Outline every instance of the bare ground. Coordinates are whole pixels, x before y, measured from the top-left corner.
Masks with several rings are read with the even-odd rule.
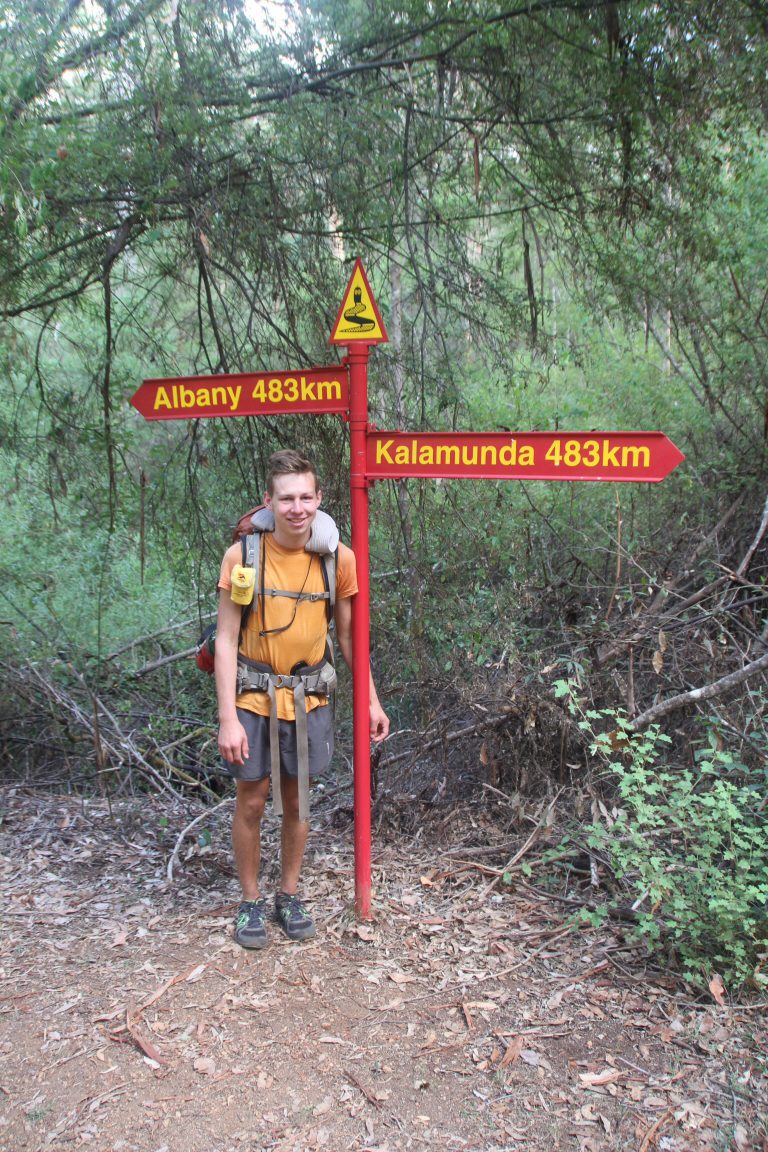
[[[763,1008],[751,1003],[695,1002],[681,986],[653,971],[615,931],[569,928],[563,906],[521,881],[504,888],[495,873],[514,852],[489,822],[466,814],[408,834],[391,829],[375,842],[373,920],[355,920],[351,826],[348,811],[319,806],[314,816],[304,892],[320,924],[317,938],[300,946],[286,942],[274,925],[267,950],[245,953],[230,938],[237,890],[229,853],[229,806],[210,814],[184,840],[170,880],[167,866],[180,833],[200,811],[149,798],[107,803],[8,787],[0,792],[4,924],[0,957],[0,1151],[88,1147],[96,1152],[296,1152],[400,1149],[487,1152],[516,1149],[768,1151],[768,1028]],[[273,860],[277,829],[269,819],[266,857]]]

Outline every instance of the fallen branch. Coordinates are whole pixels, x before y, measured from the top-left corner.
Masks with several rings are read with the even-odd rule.
[[[149,643],[157,643],[160,637],[168,634],[186,629],[192,626],[198,628],[203,621],[216,617],[216,610],[201,614],[197,612],[192,616],[145,635],[133,639],[129,642],[113,650],[103,658],[108,661],[114,659],[128,651],[133,651],[142,645]]]
[[[516,710],[514,706],[508,706],[500,713],[482,720],[474,725],[447,733],[419,746],[418,752],[422,754],[434,748],[443,746],[448,743],[454,742],[464,737],[474,735],[486,728],[499,726],[509,720]],[[384,768],[415,755],[412,749],[381,760],[379,767]],[[393,737],[399,733],[392,733]]]
[[[69,715],[79,727],[89,734],[92,743],[98,750],[97,767],[102,776],[107,772],[118,772],[126,766],[137,765],[141,772],[155,783],[160,790],[166,792],[175,800],[182,799],[169,782],[161,776],[138,747],[131,733],[123,733],[116,717],[107,707],[102,698],[96,695],[87,684],[83,675],[70,664],[69,672],[78,682],[90,707],[84,707],[74,695],[57,686],[53,680],[46,679],[39,667],[29,664],[22,670],[28,680],[35,683],[46,697],[55,704],[60,715]],[[21,674],[21,670],[17,670],[17,679]]]
[[[738,577],[744,577],[751,563],[752,559],[764,536],[768,530],[768,497],[766,497],[761,523],[755,536],[748,550],[738,568],[736,573]]]
[[[197,651],[197,645],[155,660],[145,664],[131,674],[135,678],[139,678],[163,666],[180,660],[189,658],[195,655]]]
[[[731,673],[708,685],[676,695],[658,703],[633,719],[629,724],[633,729],[640,731],[659,718],[688,704],[710,699],[723,694],[764,669],[768,669],[768,651],[759,658],[751,662],[735,672]]]

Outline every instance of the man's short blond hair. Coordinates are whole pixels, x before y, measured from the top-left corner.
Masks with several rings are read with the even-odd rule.
[[[272,497],[274,489],[274,481],[277,476],[288,475],[297,475],[309,473],[314,477],[316,492],[320,489],[319,477],[315,465],[298,451],[291,449],[284,449],[273,453],[269,460],[266,481],[267,493]]]

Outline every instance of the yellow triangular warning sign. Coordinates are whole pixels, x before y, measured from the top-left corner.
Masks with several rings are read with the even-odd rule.
[[[345,344],[360,342],[371,344],[388,341],[388,337],[360,259],[357,258],[342,304],[339,310],[329,341],[336,344]]]

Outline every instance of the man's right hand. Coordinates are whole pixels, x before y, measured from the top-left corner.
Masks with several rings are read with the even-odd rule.
[[[235,718],[227,721],[221,722],[218,735],[218,746],[223,759],[228,763],[236,765],[242,765],[248,757],[249,753],[248,739],[244,728],[239,719]]]

